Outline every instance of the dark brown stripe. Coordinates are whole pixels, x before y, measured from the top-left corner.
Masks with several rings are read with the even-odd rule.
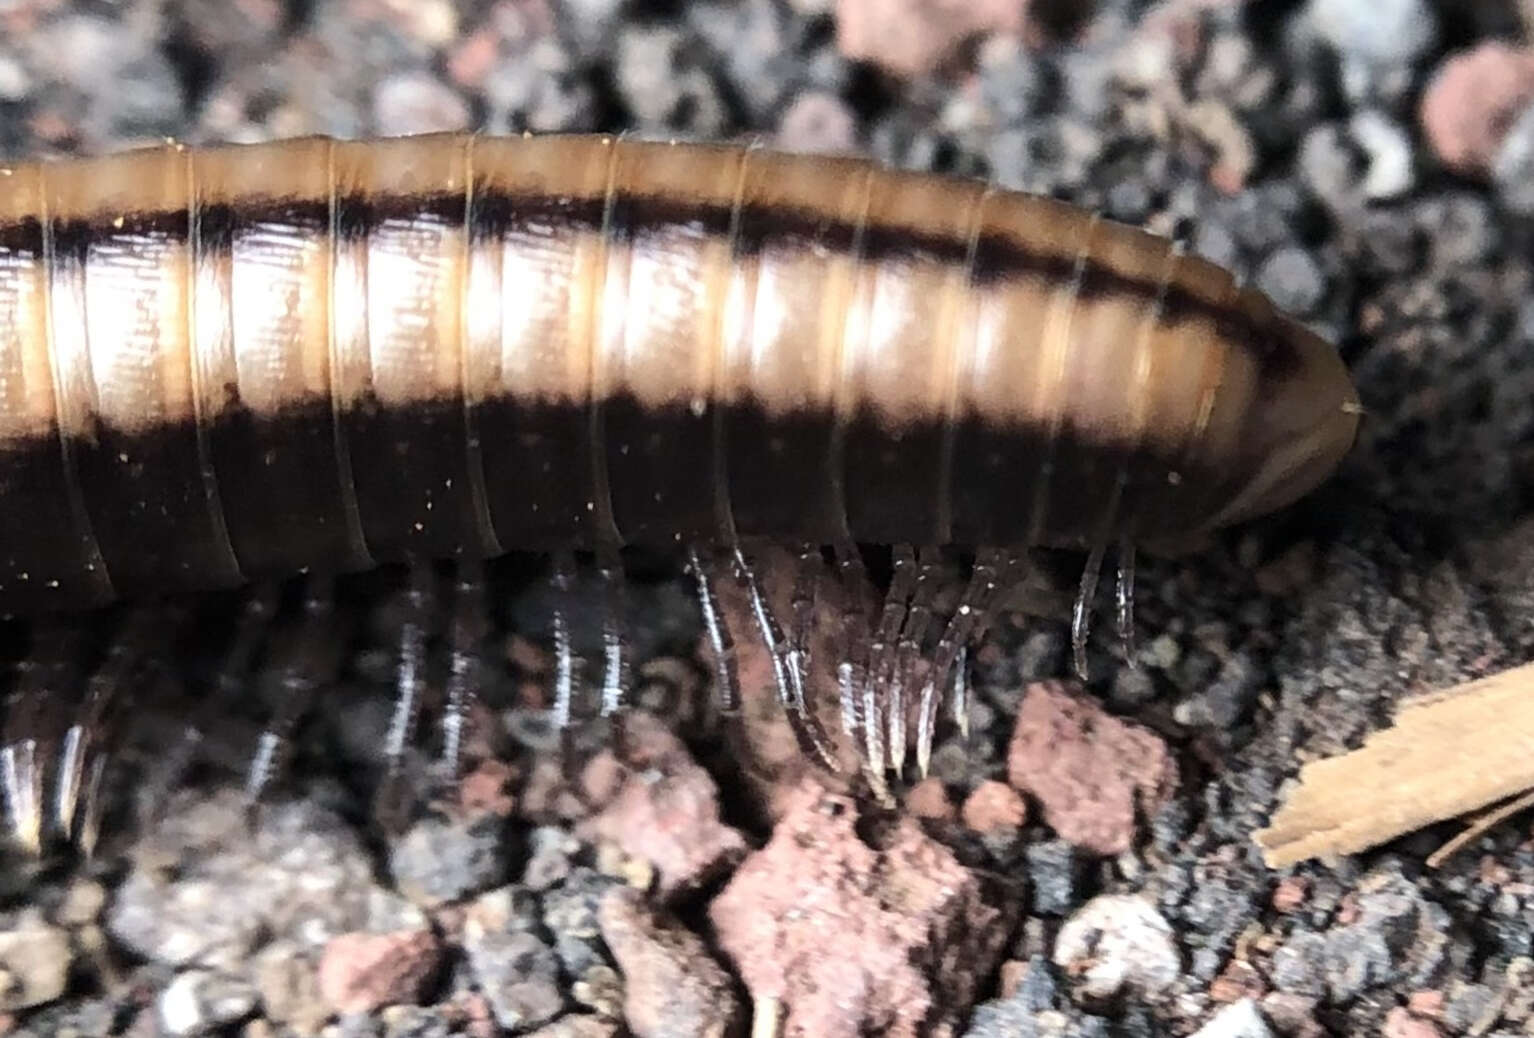
[[[535,224],[595,234],[602,229],[604,205],[602,198],[567,198],[476,191],[471,229],[477,239],[494,239]],[[849,222],[812,209],[747,204],[740,214],[736,253],[753,256],[769,245],[811,244],[844,254],[852,248],[857,228]],[[1200,317],[1212,320],[1229,341],[1250,351],[1259,362],[1264,377],[1283,378],[1298,370],[1299,360],[1288,340],[1267,324],[1233,308],[1210,302],[1174,284],[1165,294],[1162,317],[1169,323]],[[635,241],[685,224],[712,236],[727,235],[733,218],[730,206],[681,200],[663,195],[627,195],[618,200],[609,232],[619,241]],[[464,193],[379,196],[349,195],[337,200],[337,230],[344,237],[363,237],[381,223],[430,217],[452,224],[464,221]],[[328,201],[321,199],[256,198],[236,204],[216,203],[203,206],[199,214],[207,243],[229,240],[236,228],[261,222],[322,229],[329,223]],[[978,240],[973,267],[973,283],[982,287],[1024,274],[1063,281],[1074,276],[1079,257],[1031,249],[1006,233],[984,231]],[[103,237],[148,236],[183,238],[187,230],[186,211],[177,210],[58,221],[53,232],[58,251],[79,253]],[[967,240],[880,223],[863,227],[860,248],[867,259],[924,258],[959,266],[968,260]],[[1083,299],[1125,294],[1152,301],[1161,290],[1155,279],[1127,276],[1088,257],[1079,287]],[[41,237],[36,217],[0,226],[0,250],[36,254]]]

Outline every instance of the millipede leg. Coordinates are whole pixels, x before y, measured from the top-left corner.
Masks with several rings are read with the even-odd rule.
[[[1074,666],[1079,678],[1084,681],[1088,679],[1088,672],[1086,652],[1090,629],[1092,607],[1095,599],[1099,575],[1105,552],[1104,544],[1100,543],[1092,547],[1085,564],[1073,610],[1072,633],[1072,642]]]
[[[719,709],[726,714],[738,710],[740,703],[740,689],[736,654],[733,637],[720,609],[712,570],[713,560],[705,562],[697,547],[688,547],[688,566],[694,577],[700,610],[713,655],[718,688],[716,693]]]
[[[947,688],[953,669],[966,661],[966,649],[978,629],[983,630],[993,601],[1004,581],[1010,579],[1014,563],[1003,551],[984,548],[977,554],[970,580],[955,612],[944,629],[921,693],[917,742],[917,763],[920,774],[925,777],[929,768],[932,743],[935,735],[939,691]],[[956,717],[962,731],[967,723],[967,713]]]
[[[431,618],[434,614],[433,573],[429,564],[414,560],[410,565],[407,615],[400,632],[399,651],[394,709],[385,738],[385,772],[378,801],[386,816],[397,819],[403,804],[403,776],[405,756],[415,736],[425,693]]]
[[[570,725],[574,695],[575,667],[569,618],[571,606],[571,594],[575,577],[576,563],[572,552],[561,550],[553,555],[550,582],[554,592],[554,600],[552,621],[555,658],[554,692],[551,708],[551,719],[557,730],[564,731]]]
[[[85,815],[94,815],[94,801],[90,800],[89,786],[99,782],[99,774],[106,764],[106,755],[102,746],[112,712],[120,710],[130,682],[144,657],[154,629],[164,624],[164,613],[159,610],[147,608],[133,611],[110,645],[105,661],[87,682],[85,696],[75,721],[66,730],[61,743],[54,802],[53,825],[66,840],[73,840],[84,791],[87,802]]]
[[[450,668],[442,724],[442,745],[439,763],[446,774],[455,778],[460,774],[466,731],[478,688],[477,683],[480,647],[488,626],[483,569],[477,559],[466,558],[459,563],[454,590],[454,613],[451,623],[450,648]]]
[[[201,696],[176,745],[170,749],[164,762],[155,769],[150,793],[145,800],[149,806],[148,820],[152,825],[161,819],[160,811],[170,803],[169,793],[192,766],[207,733],[222,706],[234,698],[245,688],[256,653],[268,633],[278,608],[281,590],[277,583],[268,581],[257,586],[245,598],[228,647],[205,695]]]
[[[31,655],[20,664],[16,687],[8,698],[2,746],[0,750],[0,789],[3,793],[12,837],[30,854],[38,854],[42,849],[47,759],[49,755],[44,737],[48,714],[57,709],[60,690],[69,678],[67,661],[75,657],[75,639],[71,630],[50,625],[39,628]]]
[[[863,726],[863,705],[861,699],[861,689],[866,677],[865,651],[867,618],[863,603],[863,594],[868,582],[866,570],[855,544],[839,544],[834,547],[839,582],[844,601],[840,630],[840,641],[843,656],[837,668],[842,720],[843,732],[855,740]]]
[[[814,624],[814,613],[822,564],[819,547],[809,544],[800,544],[790,607],[792,624],[789,639],[789,654],[802,683],[808,686],[812,665],[812,639]]]
[[[906,729],[907,716],[906,695],[913,681],[922,643],[932,615],[932,600],[936,583],[936,549],[927,548],[917,552],[915,584],[895,652],[889,687],[890,715],[890,747],[892,768],[898,774],[904,771],[908,740]]]
[[[778,695],[801,747],[829,770],[838,770],[825,733],[807,701],[803,682],[789,656],[780,626],[765,598],[753,567],[738,543],[732,553],[736,577],[747,593],[758,629],[771,661]]]
[[[879,772],[881,786],[883,773],[893,762],[893,749],[887,757],[885,750],[886,724],[892,732],[899,723],[903,740],[903,725],[893,719],[896,706],[890,699],[889,694],[893,679],[897,643],[906,618],[908,599],[915,588],[916,574],[914,551],[909,545],[896,545],[893,552],[893,571],[878,625],[869,649],[869,670],[863,693],[866,752],[869,767]]]
[[[1124,657],[1129,668],[1133,669],[1138,665],[1135,645],[1134,608],[1135,556],[1135,545],[1126,538],[1120,544],[1117,560],[1117,609],[1118,631]]]
[[[247,772],[245,795],[248,810],[253,814],[284,765],[291,746],[292,735],[300,718],[307,712],[319,687],[326,679],[326,645],[333,638],[334,590],[329,579],[312,575],[306,582],[300,643],[294,657],[283,666],[278,702],[272,717],[260,737]]]
[[[606,547],[598,552],[599,571],[603,586],[603,642],[604,664],[600,709],[603,717],[616,714],[626,701],[629,686],[628,663],[623,630],[624,576],[621,558],[616,548]]]

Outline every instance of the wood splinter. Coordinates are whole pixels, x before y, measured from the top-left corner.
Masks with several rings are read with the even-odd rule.
[[[1480,833],[1529,804],[1534,785],[1534,662],[1402,702],[1393,725],[1369,736],[1362,748],[1303,766],[1298,784],[1267,827],[1254,835],[1269,867],[1282,868],[1315,858],[1339,857],[1368,849],[1428,825],[1492,808],[1490,815],[1473,822],[1465,835],[1448,843],[1427,862],[1435,868]]]

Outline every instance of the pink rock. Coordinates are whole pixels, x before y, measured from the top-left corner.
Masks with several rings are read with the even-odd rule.
[[[1177,783],[1176,767],[1163,741],[1151,731],[1108,715],[1097,702],[1075,694],[1058,680],[1031,684],[1020,709],[1009,750],[1008,775],[1011,785],[1034,796],[1041,804],[1044,819],[1065,841],[1101,855],[1117,855],[1131,847],[1138,811],[1150,815],[1169,798]]]
[[[381,934],[355,932],[338,935],[326,944],[319,967],[319,985],[322,996],[339,1014],[368,1012],[386,1005],[418,1002],[436,975],[440,964],[441,948],[435,936],[427,930],[407,930]]]
[[[999,781],[989,780],[979,784],[966,799],[961,810],[961,816],[966,826],[974,832],[984,835],[1008,829],[1020,829],[1026,821],[1026,807],[1022,798],[1013,788]]]
[[[754,1000],[776,999],[784,1015],[778,1033],[786,1038],[850,1038],[875,1033],[892,1038],[953,1034],[981,985],[991,975],[1012,922],[1006,911],[989,902],[977,876],[963,867],[946,847],[926,836],[912,817],[901,817],[885,832],[859,835],[856,801],[806,782],[792,794],[767,846],[747,859],[709,908],[720,948],[730,957]]]
[[[962,43],[973,36],[992,33],[1021,34],[1026,26],[1027,0],[838,0],[836,15],[838,48],[849,59],[869,61],[898,76],[915,76],[930,72],[954,55]]]
[[[1429,1020],[1413,1016],[1405,1006],[1396,1006],[1389,1011],[1382,1028],[1382,1038],[1442,1038],[1443,1033],[1436,1024]]]
[[[1468,175],[1486,175],[1504,138],[1516,118],[1534,99],[1534,51],[1499,41],[1488,41],[1443,61],[1425,90],[1419,112],[1422,129],[1434,152],[1451,170]]]
[[[743,1014],[734,993],[731,976],[712,958],[702,940],[673,920],[663,918],[645,904],[641,895],[631,888],[618,887],[603,896],[598,916],[604,941],[612,951],[625,980],[624,1018],[637,1038],[680,1038],[685,1035],[728,1035],[739,1029]]]
[[[650,862],[656,870],[659,896],[666,899],[698,887],[741,858],[747,847],[742,835],[720,820],[717,787],[706,771],[694,762],[681,741],[652,715],[636,710],[627,715],[622,760],[628,771],[619,791],[599,814],[582,822],[578,830],[588,839],[612,841],[627,854]]]
[[[933,776],[929,776],[915,784],[906,792],[904,800],[906,810],[915,817],[931,821],[949,822],[955,817],[955,810],[942,781]]]

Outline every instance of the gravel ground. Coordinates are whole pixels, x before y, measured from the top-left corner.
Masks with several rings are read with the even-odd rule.
[[[159,646],[106,792],[106,834],[92,862],[5,863],[0,930],[0,1035],[730,1035],[776,1011],[785,1033],[807,1035],[1129,1036],[1534,1035],[1534,848],[1526,816],[1500,825],[1436,872],[1421,861],[1457,828],[1452,822],[1339,863],[1269,871],[1251,842],[1302,762],[1355,746],[1402,698],[1534,658],[1534,265],[1534,54],[1513,1],[1333,0],[1244,6],[1212,0],[973,3],[944,0],[749,0],[691,5],[561,0],[12,0],[0,4],[0,152],[14,156],[97,152],[171,136],[192,142],[479,128],[489,131],[626,129],[704,138],[760,137],[792,149],[865,152],[901,166],[981,174],[1150,226],[1233,268],[1340,343],[1368,409],[1358,448],[1335,480],[1306,502],[1183,561],[1141,563],[1138,670],[1100,637],[1086,694],[1066,684],[1068,630],[1058,618],[1009,617],[976,660],[971,734],[940,742],[931,779],[904,791],[899,812],[877,812],[798,768],[782,726],[750,698],[745,732],[711,719],[696,615],[677,579],[637,576],[627,598],[642,709],[619,731],[588,725],[564,741],[546,729],[548,596],[517,559],[498,567],[469,777],[453,789],[412,757],[395,825],[375,819],[394,653],[411,607],[398,573],[348,583],[337,613],[338,676],[295,735],[293,768],[260,812],[246,816],[238,783],[307,626],[295,600],[263,647],[245,691],[199,713],[235,602],[193,602],[176,646]],[[188,715],[205,729],[188,773],[164,787]],[[595,612],[583,583],[576,641],[595,644]],[[426,610],[440,630],[452,610],[445,584]]]

